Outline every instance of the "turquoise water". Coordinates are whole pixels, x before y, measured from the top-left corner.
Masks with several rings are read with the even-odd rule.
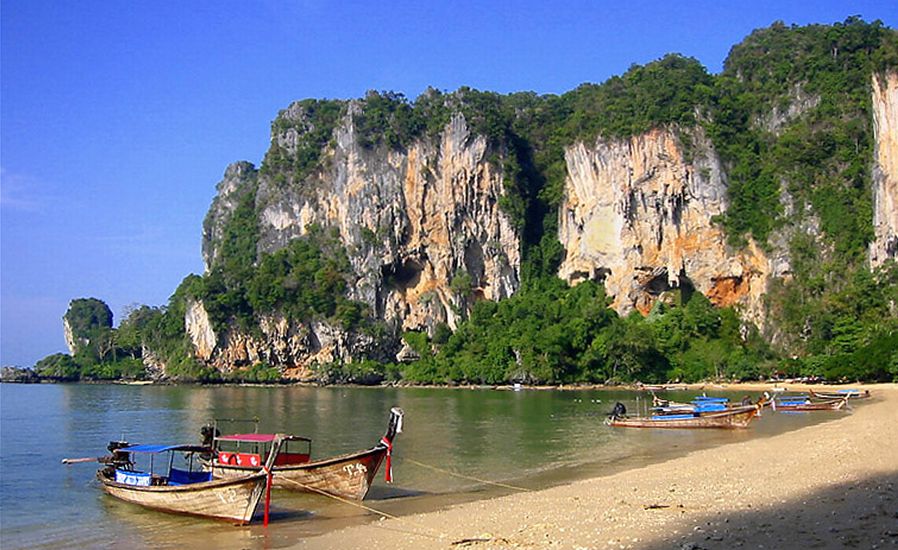
[[[0,390],[0,544],[4,549],[33,547],[163,547],[202,546],[279,548],[296,542],[299,538],[377,517],[367,512],[320,496],[277,491],[273,495],[273,521],[267,529],[257,525],[240,528],[216,522],[149,511],[105,496],[94,478],[96,464],[61,465],[61,458],[102,456],[109,441],[123,438],[134,443],[197,443],[199,427],[212,418],[260,418],[260,431],[285,431],[313,438],[313,458],[368,448],[378,441],[386,427],[390,406],[401,406],[405,412],[405,431],[395,440],[394,485],[385,485],[381,471],[365,505],[394,514],[433,509],[452,503],[510,492],[472,479],[488,480],[534,489],[636,466],[695,449],[769,435],[835,417],[832,413],[808,415],[766,414],[747,431],[627,430],[609,428],[602,422],[615,401],[623,401],[632,411],[637,407],[636,392],[531,390],[517,392],[478,389],[139,386],[117,385],[0,385]],[[430,470],[411,461],[433,466]],[[445,472],[464,474],[466,479]]]

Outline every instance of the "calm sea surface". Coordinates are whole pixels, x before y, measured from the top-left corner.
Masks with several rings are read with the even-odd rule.
[[[248,387],[139,386],[117,385],[32,385],[0,384],[0,544],[1,548],[80,547],[140,548],[149,547],[284,547],[306,537],[351,524],[371,521],[376,515],[321,496],[274,491],[272,501],[272,521],[267,529],[257,525],[241,528],[218,522],[147,511],[104,495],[94,477],[96,464],[61,465],[61,458],[104,456],[108,442],[123,437],[133,443],[198,443],[200,426],[214,418],[260,418],[260,431],[289,432],[313,438],[313,459],[374,446],[385,430],[390,407],[399,406],[405,410],[405,425],[394,446],[394,485],[384,484],[382,471],[364,504],[395,515],[439,508],[448,504],[505,494],[512,491],[444,473],[450,471],[474,478],[534,489],[635,467],[700,448],[771,435],[837,417],[845,412],[794,415],[767,413],[746,431],[639,430],[613,429],[603,425],[604,415],[620,400],[633,412],[646,396],[635,392],[530,390],[516,392],[481,389]],[[687,399],[695,393],[671,393],[676,399]],[[710,393],[738,399],[744,394]],[[411,460],[437,468],[424,468]]]

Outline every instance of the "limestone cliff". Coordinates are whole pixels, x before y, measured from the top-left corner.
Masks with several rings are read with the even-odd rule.
[[[245,366],[261,363],[283,367],[287,377],[306,377],[313,366],[352,361],[363,356],[387,361],[392,359],[377,348],[375,339],[368,335],[348,332],[324,322],[292,323],[279,314],[264,315],[259,321],[258,332],[248,333],[231,326],[219,335],[215,332],[202,302],[193,301],[189,305],[185,320],[187,331],[195,347],[197,358],[225,372],[229,371],[238,366]]]
[[[63,320],[63,330],[65,342],[70,354],[74,355],[80,347],[88,343],[87,339],[83,338],[76,340],[70,323],[68,319],[64,317]]]
[[[714,217],[727,211],[725,176],[712,146],[701,129],[690,130],[693,144],[690,160],[674,129],[657,130],[625,140],[600,140],[590,146],[581,142],[566,149],[567,174],[564,199],[559,212],[559,238],[567,253],[558,275],[572,284],[590,278],[603,281],[617,311],[623,314],[635,308],[646,314],[659,295],[666,290],[691,285],[719,306],[740,305],[754,322],[762,319],[762,299],[772,268],[765,254],[754,244],[741,251],[728,249],[722,228],[714,223]]]
[[[223,179],[216,187],[217,194],[212,203],[204,221],[203,228],[202,251],[204,263],[207,269],[216,261],[220,252],[220,247],[224,239],[224,224],[230,218],[241,203],[247,203],[254,206],[255,200],[256,183],[258,174],[253,164],[245,161],[234,163],[227,167]]]
[[[367,303],[374,316],[401,330],[429,329],[442,321],[454,328],[464,312],[478,299],[498,300],[512,295],[520,285],[520,239],[498,203],[505,191],[502,173],[494,159],[503,152],[492,149],[486,138],[471,132],[463,115],[456,114],[436,138],[419,138],[403,149],[363,145],[353,121],[359,105],[350,103],[317,170],[299,180],[274,168],[257,172],[248,162],[229,166],[204,224],[203,252],[207,270],[213,266],[220,250],[222,232],[230,217],[250,192],[258,219],[258,254],[272,253],[305,233],[310,224],[335,229],[349,257],[355,282],[349,289],[349,298]],[[226,335],[214,335],[202,308],[196,304],[187,314],[188,331],[200,358],[221,365],[271,358],[277,364],[290,366],[328,359],[315,350],[332,348],[333,359],[345,359],[352,349],[358,358],[359,339],[334,327],[289,324],[284,318],[264,320],[261,328],[267,338],[257,339],[233,331]],[[305,124],[301,110],[291,107],[279,115],[288,119],[287,129],[273,125],[272,143],[286,156],[296,155],[297,127]]]
[[[873,97],[872,101],[875,142],[874,149],[873,188],[874,216],[873,224],[875,237],[870,246],[870,266],[875,268],[887,260],[898,258],[898,73],[893,72],[885,76],[874,74],[872,83]]]
[[[238,247],[245,265],[284,248],[317,226],[336,236],[350,263],[348,298],[367,304],[369,316],[388,328],[376,338],[321,319],[289,320],[282,311],[252,311],[252,327],[211,317],[201,301],[191,303],[184,320],[198,358],[221,369],[262,361],[301,373],[310,365],[375,357],[392,360],[401,346],[396,336],[406,330],[430,330],[441,322],[455,328],[476,300],[502,300],[520,289],[524,225],[529,248],[543,239],[544,218],[512,221],[501,207],[514,192],[528,215],[544,211],[533,207],[548,184],[548,174],[504,174],[505,168],[536,171],[546,168],[536,156],[552,148],[551,176],[560,173],[561,141],[578,140],[564,147],[564,189],[558,212],[558,238],[565,252],[557,275],[572,285],[587,279],[601,281],[619,314],[637,310],[645,315],[668,289],[696,289],[718,306],[734,306],[775,341],[778,327],[770,327],[765,296],[774,280],[800,280],[801,256],[790,257],[796,241],[829,257],[837,237],[825,225],[844,212],[816,210],[813,189],[839,168],[795,182],[801,163],[776,165],[768,150],[758,158],[769,172],[772,202],[759,203],[759,216],[770,222],[762,233],[767,242],[732,249],[719,219],[728,213],[727,169],[703,127],[715,114],[692,106],[694,126],[669,121],[640,127],[655,129],[625,138],[574,138],[563,110],[549,99],[518,97],[492,119],[456,102],[463,94],[446,99],[439,123],[392,140],[372,134],[371,127],[392,132],[395,118],[379,126],[365,121],[367,100],[337,102],[331,118],[322,118],[315,103],[297,102],[281,113],[272,125],[271,148],[261,168],[242,162],[228,167],[204,224],[203,257],[209,273]],[[874,239],[869,248],[869,263],[873,268],[898,254],[898,73],[873,76],[872,107],[875,136],[873,165]],[[796,154],[796,135],[814,145],[813,120],[828,99],[807,82],[789,82],[777,99],[746,118],[759,150],[770,144]],[[250,230],[235,240],[234,220]],[[575,113],[580,117],[597,116],[598,108]],[[519,188],[519,178],[532,178]],[[864,196],[856,204],[870,204]]]
[[[360,144],[352,118],[352,108],[335,132],[335,146],[327,153],[330,168],[316,175],[317,184],[284,189],[269,179],[262,178],[257,198],[260,210],[260,251],[270,253],[304,232],[310,223],[337,228],[358,279],[349,297],[369,304],[379,318],[394,321],[404,329],[422,329],[443,321],[454,327],[458,320],[458,312],[468,309],[470,299],[500,300],[514,293],[519,284],[520,250],[519,238],[498,205],[503,192],[503,174],[487,159],[487,139],[471,133],[462,114],[455,115],[436,141],[418,140],[402,152],[383,147],[370,149]],[[472,293],[468,294],[452,289],[452,279],[464,275],[471,278]],[[288,141],[288,137],[275,135],[272,139]]]

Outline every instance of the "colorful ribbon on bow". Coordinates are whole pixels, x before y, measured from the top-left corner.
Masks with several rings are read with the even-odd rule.
[[[388,483],[392,483],[392,466],[391,462],[392,446],[393,448],[392,441],[384,437],[381,440],[381,444],[385,445],[387,449],[386,457],[385,474],[385,481]]]

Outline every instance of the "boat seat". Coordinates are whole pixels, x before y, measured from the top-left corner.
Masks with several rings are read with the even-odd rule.
[[[144,486],[146,487],[151,486],[152,476],[148,473],[116,469],[115,474],[115,481],[124,484],[138,486]]]
[[[247,467],[260,468],[263,463],[260,455],[252,453],[226,452],[219,452],[218,457],[218,463],[222,465],[227,465]]]
[[[310,455],[306,453],[279,453],[275,460],[274,464],[275,466],[286,465],[303,464],[310,461]]]
[[[172,468],[169,475],[168,481],[168,485],[183,485],[209,481],[212,479],[212,473],[200,471],[194,472]]]

